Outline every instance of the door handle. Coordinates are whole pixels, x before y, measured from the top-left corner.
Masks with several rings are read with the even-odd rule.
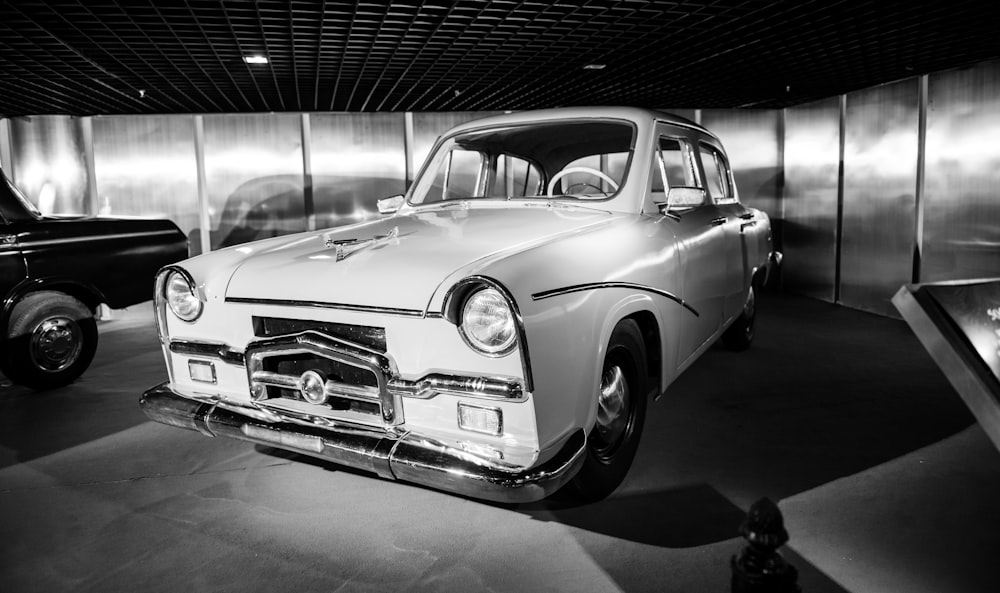
[[[0,235],[0,245],[14,245],[17,241],[17,235],[13,234],[6,234],[4,235]]]
[[[752,212],[748,212],[741,215],[740,216],[741,219],[747,220],[751,220],[754,218],[754,214]]]
[[[727,219],[726,217],[720,217],[712,220],[710,223],[711,226],[717,226],[722,225],[726,223]]]
[[[756,225],[757,221],[750,221],[748,222],[742,223],[740,228],[741,232],[745,231],[748,228],[754,227]]]

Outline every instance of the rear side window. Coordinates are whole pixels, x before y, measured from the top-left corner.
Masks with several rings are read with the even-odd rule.
[[[723,154],[710,145],[700,144],[700,153],[706,179],[707,188],[711,196],[717,204],[734,203],[736,199],[732,187],[730,169]]]

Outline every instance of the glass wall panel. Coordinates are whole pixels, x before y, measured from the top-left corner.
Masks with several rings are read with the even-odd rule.
[[[318,228],[349,224],[377,215],[377,200],[405,192],[405,147],[404,115],[400,113],[359,113],[355,114],[314,114],[310,116],[312,174],[314,211]]]
[[[86,214],[89,201],[89,173],[85,158],[81,118],[65,116],[33,116],[10,119],[11,145],[14,153],[12,170],[7,173],[23,192],[44,214]]]
[[[968,69],[930,74],[928,84],[928,99],[922,267],[920,281],[933,281],[1000,276],[1000,60],[980,64]]]
[[[411,163],[414,176],[418,173],[435,142],[438,137],[452,127],[469,121],[503,113],[502,111],[471,111],[469,112],[419,112],[413,114],[413,127],[414,145],[411,155]]]
[[[212,249],[305,230],[306,226],[304,203],[304,175],[300,114],[248,114],[244,115],[204,115],[204,148]]]
[[[93,118],[95,172],[98,194],[98,206],[100,215],[117,216],[122,215],[172,219],[191,239],[191,233],[198,225],[198,207],[197,168],[195,148],[194,117],[189,115],[145,115],[141,116],[99,117]]]
[[[844,161],[844,187],[841,253],[840,299],[845,305],[886,315],[899,316],[890,300],[900,286],[911,281],[913,264],[916,170],[918,154],[918,108],[919,80],[914,78],[897,83],[868,89],[847,95]]]
[[[782,272],[783,286],[797,292],[829,301],[834,299],[836,252],[836,226],[839,176],[840,124],[840,100],[836,97],[786,109],[784,219],[782,242],[785,256]]]
[[[781,224],[779,202],[779,181],[781,168],[779,146],[779,126],[780,112],[776,110],[703,110],[701,123],[721,139],[729,157],[741,201],[749,206],[764,210],[771,218],[776,236]]]

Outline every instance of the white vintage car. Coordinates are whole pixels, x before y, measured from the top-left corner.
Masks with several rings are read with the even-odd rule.
[[[163,268],[156,283],[157,319],[170,380],[145,392],[140,403],[148,417],[166,424],[291,450],[400,480],[481,499],[508,502],[538,501],[566,485],[586,501],[606,497],[623,481],[637,449],[648,400],[658,396],[719,337],[731,348],[745,349],[753,339],[756,291],[776,261],[767,214],[741,205],[723,146],[711,132],[685,119],[650,110],[602,107],[546,110],[489,117],[459,126],[440,137],[407,195],[381,200],[378,220],[231,247]]]

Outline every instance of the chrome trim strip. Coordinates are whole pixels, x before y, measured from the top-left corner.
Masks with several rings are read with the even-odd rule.
[[[90,235],[82,237],[77,237],[41,240],[22,242],[18,244],[22,250],[37,247],[46,247],[56,245],[62,245],[74,243],[78,243],[116,239],[132,239],[144,237],[154,237],[166,235],[177,235],[176,231],[167,229],[168,230],[124,233],[109,235]]]
[[[370,306],[314,301],[279,299],[268,299],[237,297],[231,297],[227,296],[224,302],[231,303],[296,307],[322,308],[393,315],[412,317],[424,317],[424,311],[420,310],[386,307]]]
[[[508,503],[520,503],[540,500],[556,492],[578,472],[586,456],[586,436],[582,429],[575,430],[556,446],[540,454],[538,458],[547,460],[531,467],[523,467],[502,460],[460,449],[432,437],[410,432],[398,432],[392,429],[378,429],[340,422],[321,423],[321,419],[297,420],[242,404],[208,397],[191,397],[175,392],[167,382],[144,392],[139,405],[150,420],[216,437],[226,437],[286,449],[377,474],[383,478],[403,481],[475,498]]]
[[[184,355],[210,357],[219,359],[224,362],[239,366],[244,366],[245,362],[244,357],[244,353],[234,349],[224,343],[218,342],[206,342],[190,340],[178,340],[169,340],[168,348],[172,353]]]
[[[572,293],[607,288],[627,288],[652,293],[669,299],[679,304],[696,316],[700,316],[698,312],[681,298],[669,292],[652,287],[635,283],[625,282],[597,282],[574,285],[561,288],[543,291],[532,295],[532,300],[536,301]]]
[[[452,306],[452,300],[461,289],[471,284],[481,284],[496,290],[506,299],[513,313],[517,334],[517,342],[520,353],[524,380],[524,389],[529,392],[533,391],[533,382],[528,345],[523,318],[512,294],[502,283],[489,277],[476,275],[467,277],[454,284],[446,293],[443,302],[442,315],[447,318]],[[463,334],[458,326],[458,320],[453,320],[460,335]]]
[[[500,400],[520,402],[527,400],[521,385],[517,380],[499,377],[475,377],[438,374],[429,374],[418,380],[412,381],[401,379],[394,379],[389,382],[389,390],[399,393],[405,397],[420,399],[430,399],[440,394],[444,394],[495,400]]]

